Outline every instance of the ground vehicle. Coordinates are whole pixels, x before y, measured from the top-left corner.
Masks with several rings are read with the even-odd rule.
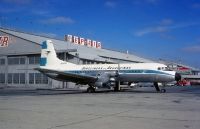
[[[185,79],[181,79],[183,80],[179,80],[177,83],[178,86],[186,86],[190,85],[190,81]]]

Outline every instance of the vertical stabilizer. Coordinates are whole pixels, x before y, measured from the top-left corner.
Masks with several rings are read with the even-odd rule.
[[[53,45],[53,42],[51,40],[47,40],[43,42],[41,48],[41,54],[40,63],[40,67],[44,66],[43,67],[47,66],[45,67],[59,68],[62,62],[65,62],[57,58],[57,55]],[[70,63],[66,62],[68,63],[66,64],[72,64]]]

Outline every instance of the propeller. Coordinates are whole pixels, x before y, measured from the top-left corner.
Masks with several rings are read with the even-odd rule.
[[[177,82],[181,80],[181,75],[179,73],[175,73],[175,79]]]

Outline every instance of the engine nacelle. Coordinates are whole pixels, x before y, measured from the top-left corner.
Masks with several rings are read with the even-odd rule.
[[[113,72],[107,73],[110,77],[117,77],[118,75],[118,71]]]
[[[114,85],[115,85],[116,77],[116,73],[112,72],[114,73],[104,73],[98,76],[98,80],[94,83],[95,87],[105,87],[109,88]]]
[[[95,85],[94,83],[95,87],[99,87],[99,88],[103,87],[105,87],[103,86],[107,84],[103,82],[98,81],[100,82],[95,82]]]

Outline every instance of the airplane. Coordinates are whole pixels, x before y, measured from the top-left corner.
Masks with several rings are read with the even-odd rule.
[[[166,83],[180,80],[181,78],[180,74],[176,73],[176,72],[169,69],[166,65],[158,63],[135,63],[113,64],[88,64],[80,65],[76,64],[66,61],[60,60],[57,56],[52,40],[47,40],[42,43],[41,48],[40,66],[34,70],[37,70],[51,78],[57,80],[67,82],[73,82],[79,84],[88,85],[87,92],[91,93],[95,92],[95,88],[111,88],[115,91],[119,91],[120,82],[127,82],[130,84],[133,82],[153,82],[157,92],[166,92],[166,89],[159,89],[158,83]]]

